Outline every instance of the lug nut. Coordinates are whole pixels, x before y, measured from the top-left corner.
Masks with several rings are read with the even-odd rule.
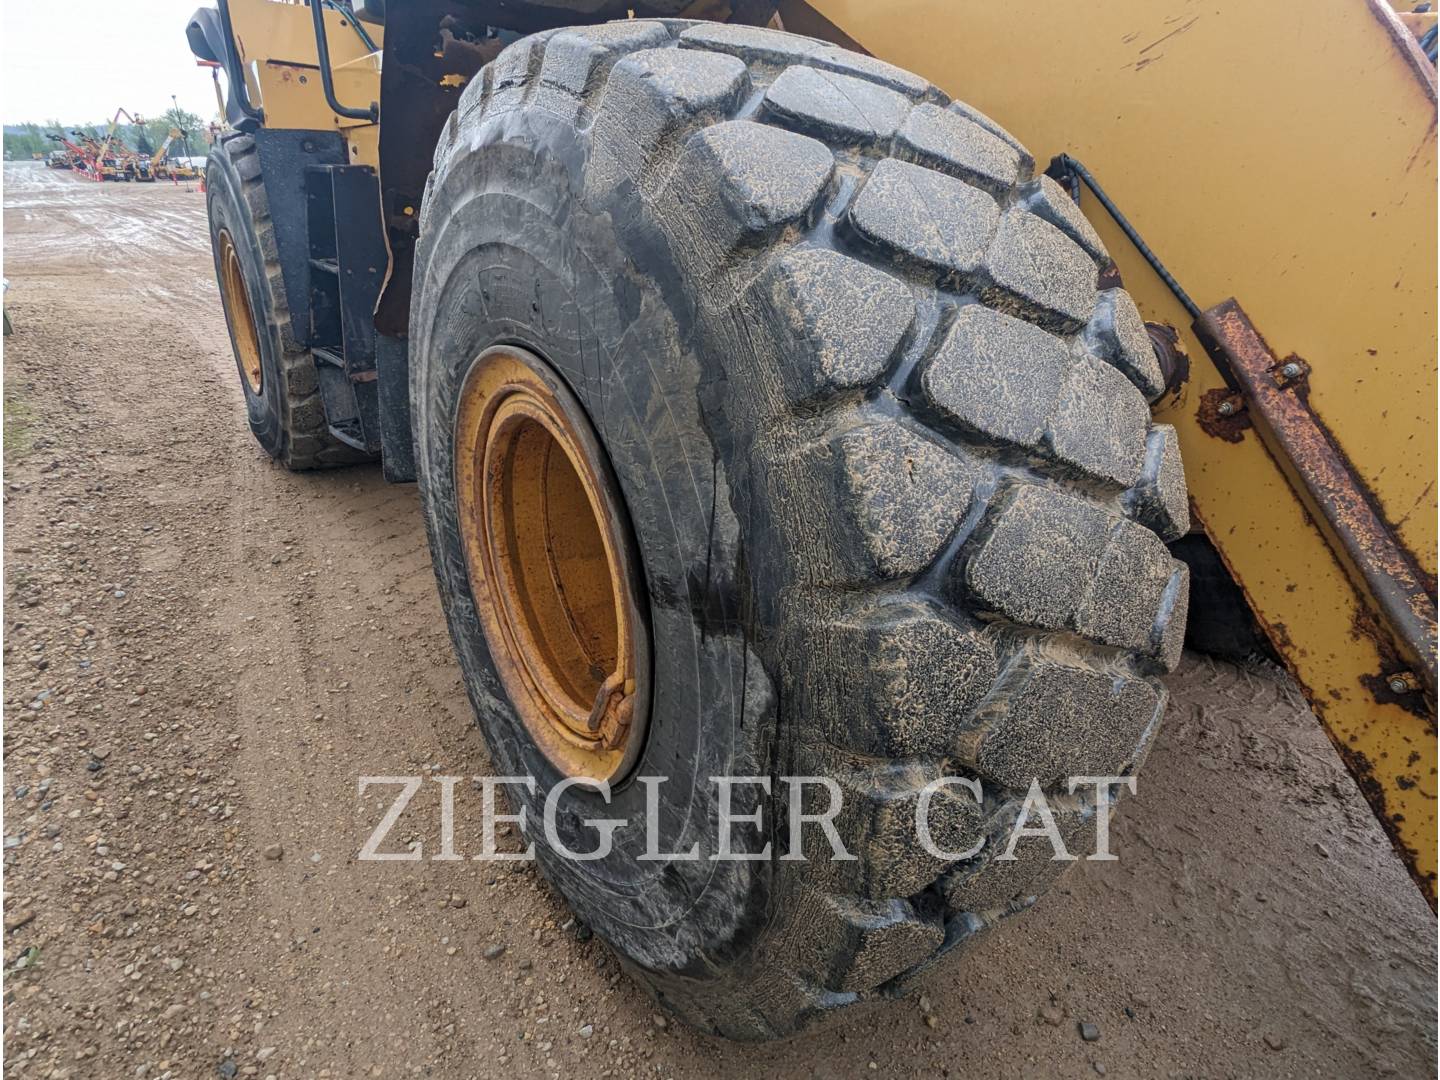
[[[1295,362],[1288,362],[1281,367],[1280,371],[1281,375],[1288,379],[1294,379],[1299,377],[1302,373],[1302,369],[1301,365]]]
[[[1231,416],[1235,411],[1235,405],[1233,401],[1226,400],[1219,403],[1217,407],[1217,413],[1222,416]]]

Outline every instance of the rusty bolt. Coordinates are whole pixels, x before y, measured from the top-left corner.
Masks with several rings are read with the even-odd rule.
[[[606,680],[598,692],[593,708],[587,722],[587,729],[599,738],[601,745],[608,750],[617,748],[624,744],[625,735],[633,719],[634,698],[625,694],[625,685],[622,673],[614,671]]]
[[[1281,375],[1288,379],[1294,379],[1299,377],[1302,373],[1302,369],[1301,365],[1295,362],[1288,362],[1281,367],[1280,371]]]
[[[602,747],[606,750],[615,750],[625,745],[626,737],[633,721],[634,705],[634,696],[617,699],[615,706],[608,710],[600,731]]]
[[[1231,416],[1235,411],[1235,403],[1230,400],[1226,400],[1219,403],[1217,407],[1217,413],[1222,416]]]

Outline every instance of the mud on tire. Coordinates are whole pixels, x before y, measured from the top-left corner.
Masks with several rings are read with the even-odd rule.
[[[206,165],[207,206],[212,246],[233,350],[236,356],[250,429],[266,452],[291,470],[309,470],[372,460],[372,456],[338,441],[328,430],[312,354],[294,339],[258,152],[252,135],[235,133],[215,144]],[[225,291],[222,266],[222,232],[228,236],[238,257],[250,322],[255,329],[259,351],[260,373],[258,392],[246,375],[240,338],[246,333],[243,315],[230,307],[239,301]]]
[[[943,774],[982,780],[984,805],[951,788],[931,806],[932,835],[951,852],[1002,837],[1038,777],[1068,838],[1093,837],[1094,803],[1065,789],[1068,775],[1124,774],[1139,765],[1165,706],[1159,675],[1177,662],[1185,620],[1187,573],[1165,546],[1187,528],[1187,500],[1173,429],[1149,421],[1162,382],[1138,312],[1123,290],[1096,288],[1108,255],[1072,202],[997,125],[907,71],[818,42],[769,30],[667,21],[632,21],[533,36],[506,49],[467,89],[438,147],[423,209],[411,327],[412,406],[433,557],[454,643],[498,773],[538,776],[537,793],[516,792],[536,823],[554,772],[530,744],[499,684],[475,615],[455,514],[453,429],[457,391],[471,360],[498,341],[542,354],[581,399],[610,457],[641,549],[654,641],[650,735],[637,775],[665,776],[657,850],[672,853],[716,832],[712,775],[834,776],[846,797],[837,824],[855,862],[832,862],[818,829],[811,861],[786,861],[788,789],[753,796],[766,824],[735,844],[773,857],[753,862],[643,862],[643,785],[619,785],[610,804],[575,790],[561,804],[561,836],[579,851],[595,846],[584,819],[625,819],[609,858],[582,864],[559,858],[532,829],[545,874],[664,1003],[707,1031],[749,1040],[786,1035],[831,1010],[901,991],[940,956],[1030,903],[1061,867],[1043,839],[1000,861],[994,841],[969,860],[936,859],[918,846],[913,815],[920,789]]]

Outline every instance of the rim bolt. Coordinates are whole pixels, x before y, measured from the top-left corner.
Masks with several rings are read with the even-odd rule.
[[[1231,401],[1224,401],[1218,404],[1217,411],[1220,416],[1229,416],[1233,414],[1235,410],[1235,404]]]
[[[1288,362],[1282,366],[1280,370],[1282,376],[1288,379],[1294,379],[1299,377],[1302,373],[1301,365],[1295,362]]]
[[[1390,677],[1388,681],[1389,690],[1397,694],[1407,693],[1414,689],[1413,677],[1406,673],[1400,673]]]

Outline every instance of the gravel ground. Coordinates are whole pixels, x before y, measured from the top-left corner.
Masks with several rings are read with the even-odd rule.
[[[666,1022],[527,864],[356,861],[392,790],[356,796],[359,775],[483,775],[488,761],[458,679],[434,590],[415,489],[386,486],[375,468],[295,477],[272,466],[250,439],[212,275],[201,194],[183,186],[99,185],[30,165],[4,166],[7,305],[17,332],[5,341],[4,1042],[6,1073],[37,1077],[208,1077],[757,1076],[1213,1077],[1435,1075],[1435,921],[1288,678],[1266,667],[1240,668],[1190,656],[1172,680],[1169,721],[1114,830],[1115,863],[1083,863],[1027,916],[1011,921],[908,998],[783,1045],[741,1047],[708,1040]],[[438,784],[427,784],[395,829],[390,848],[438,842]],[[456,801],[460,849],[478,847],[478,796],[462,789]]]

